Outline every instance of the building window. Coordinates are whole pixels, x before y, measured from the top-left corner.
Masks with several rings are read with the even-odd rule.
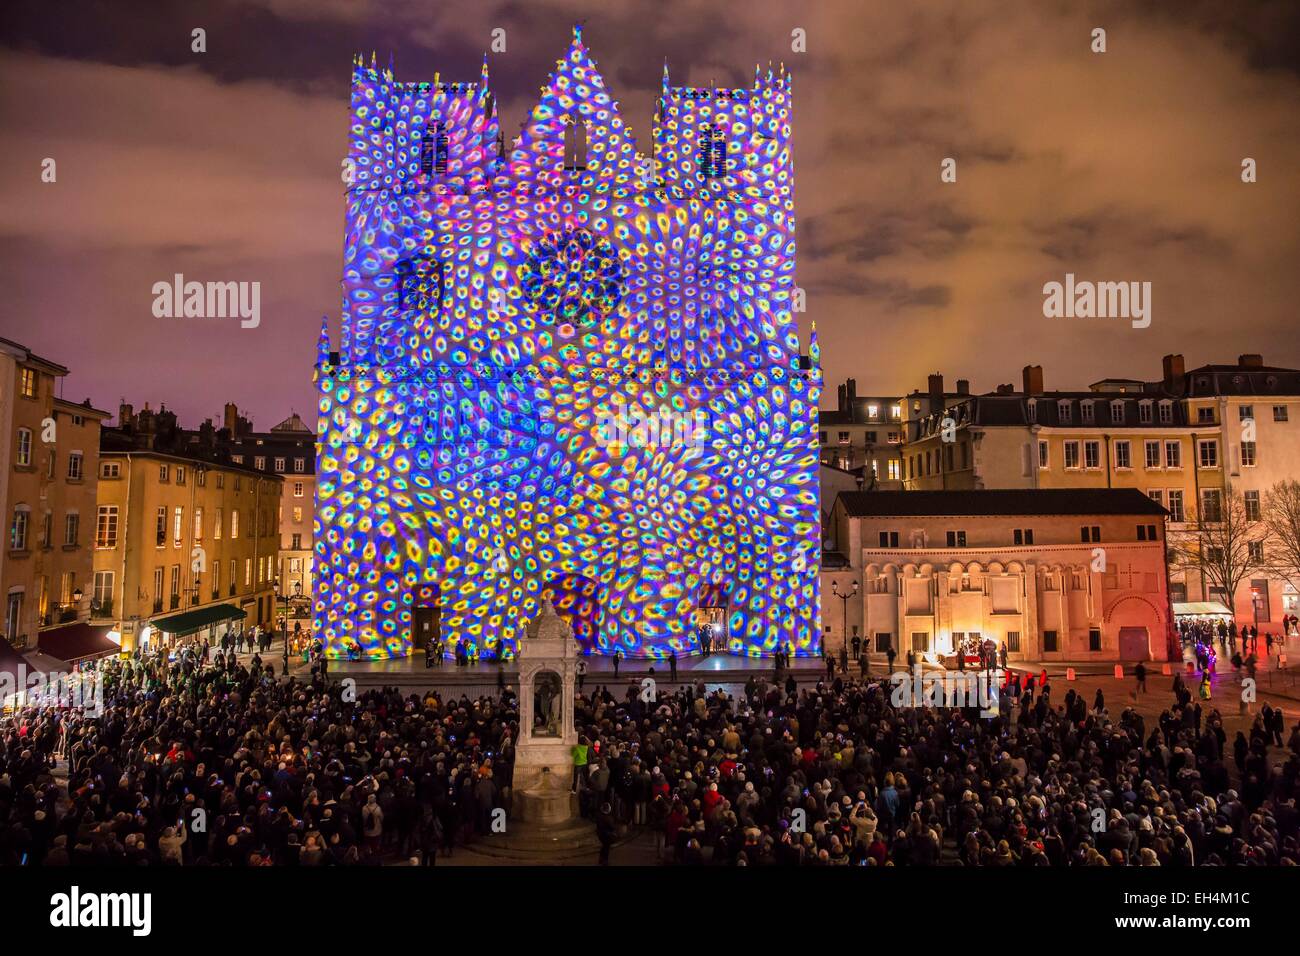
[[[1118,469],[1122,469],[1127,470],[1131,469],[1131,443],[1127,440],[1119,440],[1114,443],[1115,466]]]
[[[1264,560],[1264,546],[1262,541],[1250,541],[1248,544],[1248,549],[1251,560],[1257,563],[1262,563]]]
[[[159,482],[167,482],[169,479],[169,464],[160,464],[159,469]]]
[[[184,466],[177,465],[175,471],[175,479],[177,485],[185,485],[186,473]]]
[[[293,486],[293,496],[299,498],[304,496],[304,482],[295,482]]]
[[[967,545],[966,533],[964,530],[960,531],[953,531],[951,530],[947,532],[947,546],[950,548],[965,548]]]
[[[1053,630],[1045,630],[1043,633],[1043,650],[1046,652],[1056,652],[1058,648],[1057,631]]]
[[[156,514],[156,547],[164,547],[166,543],[167,508],[163,507],[158,507]]]
[[[1197,409],[1197,424],[1215,424],[1215,411],[1213,407],[1201,407]]]
[[[1165,444],[1165,467],[1169,469],[1181,469],[1181,444],[1177,441],[1167,441]]]
[[[1067,469],[1079,469],[1079,441],[1068,441],[1063,443],[1064,457],[1064,467]]]
[[[1045,440],[1038,440],[1038,465],[1039,469],[1045,469],[1049,468],[1049,442]]]
[[[1110,406],[1111,424],[1125,424],[1125,407],[1122,401],[1113,401]]]
[[[1145,468],[1148,470],[1157,470],[1161,468],[1160,441],[1144,441]]]
[[[221,579],[221,561],[213,561],[212,567],[213,573],[211,595],[214,600],[218,598],[220,593]]]
[[[100,505],[97,512],[96,537],[96,548],[109,549],[116,547],[118,538],[118,507],[114,505]]]
[[[1032,545],[1034,542],[1033,529],[1014,529],[1013,534],[1013,541],[1015,545]]]
[[[1248,490],[1243,493],[1244,508],[1246,519],[1252,521],[1256,521],[1260,519],[1261,515],[1261,507],[1260,492],[1257,490]]]
[[[247,588],[251,587],[252,583],[252,558],[245,558],[244,586]]]
[[[1100,468],[1100,443],[1097,441],[1086,441],[1084,444],[1084,464],[1087,469],[1094,470]]]
[[[120,463],[115,461],[101,462],[100,475],[101,479],[116,479],[120,477]]]
[[[1218,460],[1217,451],[1218,447],[1217,440],[1203,440],[1198,442],[1199,464],[1202,469],[1218,467]]]
[[[302,550],[302,536],[299,532],[292,535],[292,542],[291,546],[292,550]]]
[[[180,603],[180,565],[176,564],[171,567],[170,583],[170,608],[175,609],[179,607]]]
[[[1243,423],[1253,420],[1253,405],[1240,405],[1238,408],[1239,421]]]
[[[305,470],[305,458],[294,458],[293,468],[294,472],[301,473]]]
[[[1240,446],[1241,450],[1241,463],[1243,467],[1256,467],[1257,459],[1256,443],[1253,441],[1243,441]]]
[[[223,530],[224,516],[222,508],[216,508],[214,518],[214,539],[220,540],[223,535]]]
[[[38,380],[35,370],[25,367],[20,369],[20,393],[22,397],[32,399],[38,397]]]
[[[1139,402],[1138,408],[1139,412],[1139,422],[1143,424],[1149,424],[1153,421],[1152,404],[1148,401]]]
[[[901,461],[898,459],[890,459],[887,464],[887,471],[889,480],[901,480]]]
[[[224,489],[225,483],[225,477],[224,473],[218,472],[216,476],[216,489]]]
[[[699,164],[702,176],[707,179],[721,178],[726,175],[727,148],[725,128],[714,124],[706,124],[703,128],[699,142],[700,160]]]
[[[1171,424],[1173,421],[1173,407],[1171,402],[1161,402],[1159,408],[1159,421],[1163,424]]]
[[[65,515],[65,521],[64,546],[75,546],[78,544],[79,532],[79,513],[71,512]]]
[[[1008,653],[1020,653],[1020,632],[1016,631],[1008,631],[1006,637],[1006,645]]]
[[[1100,652],[1102,649],[1102,633],[1100,629],[1092,627],[1089,631],[1089,648],[1090,652]]]
[[[1082,423],[1090,425],[1095,422],[1094,402],[1086,400],[1080,403],[1081,419]]]
[[[83,455],[79,452],[73,452],[69,455],[67,471],[67,479],[73,481],[78,481],[82,479],[83,475]]]
[[[111,612],[114,586],[114,571],[95,571],[92,597],[93,607],[106,614]]]
[[[1203,489],[1201,493],[1201,519],[1206,522],[1218,522],[1222,520],[1221,493],[1219,489]]]
[[[1184,500],[1183,491],[1179,489],[1170,489],[1168,492],[1168,509],[1170,513],[1170,521],[1177,523],[1181,523],[1185,521],[1184,510]]]
[[[881,531],[879,534],[879,543],[881,548],[899,548],[899,533],[896,531]]]
[[[10,550],[17,551],[23,551],[27,549],[29,522],[29,512],[25,506],[19,506],[14,512],[10,530]]]
[[[254,461],[254,467],[258,470],[265,470],[266,464],[266,460],[265,456],[255,456]]]
[[[231,528],[230,539],[236,539],[239,537],[239,513],[238,509],[232,509],[231,516]]]
[[[180,547],[182,540],[183,518],[183,507],[178,506],[174,508],[173,521],[173,547]]]
[[[1081,526],[1081,541],[1085,543],[1093,543],[1100,542],[1101,539],[1099,526]]]
[[[914,652],[923,653],[929,651],[929,632],[912,632],[911,637],[911,648]]]
[[[285,471],[285,467],[286,459],[282,457],[276,457],[274,460],[274,469],[277,473],[281,473]]]
[[[194,511],[193,520],[193,540],[196,542],[202,542],[204,537],[203,520],[203,509],[197,506]]]
[[[30,429],[19,427],[17,431],[17,444],[15,464],[20,467],[29,467],[32,463],[32,449],[33,433]]]
[[[1072,409],[1070,403],[1065,400],[1058,401],[1058,420],[1060,424],[1067,425],[1072,423]]]
[[[1163,501],[1164,495],[1162,489],[1150,489],[1148,492],[1148,496],[1151,500],[1160,505],[1163,506]]]
[[[1273,412],[1273,420],[1276,422],[1288,422],[1288,407],[1284,405],[1275,405],[1272,410]]]

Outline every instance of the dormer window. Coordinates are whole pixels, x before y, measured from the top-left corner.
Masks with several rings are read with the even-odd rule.
[[[1093,424],[1095,411],[1093,401],[1083,401],[1081,404],[1081,421],[1085,424]]]
[[[1110,406],[1111,424],[1125,424],[1125,407],[1123,401],[1113,401]]]
[[[1060,400],[1058,403],[1058,419],[1060,424],[1067,425],[1072,423],[1072,408],[1068,400]]]

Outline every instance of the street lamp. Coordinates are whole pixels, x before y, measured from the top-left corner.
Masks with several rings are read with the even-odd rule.
[[[859,584],[856,580],[852,582],[851,591],[847,593],[841,593],[838,588],[838,582],[832,582],[832,593],[842,601],[842,618],[843,626],[842,631],[846,649],[848,640],[847,609],[847,603],[852,597],[856,596],[859,590]]]

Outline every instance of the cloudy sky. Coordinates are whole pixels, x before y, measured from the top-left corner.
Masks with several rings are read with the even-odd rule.
[[[1181,350],[1191,366],[1260,351],[1271,364],[1300,366],[1296,308],[1300,298],[1300,6],[1288,0],[1142,2],[917,0],[901,3],[692,0],[473,0],[255,0],[132,4],[116,0],[5,0],[0,18],[0,333],[72,368],[63,395],[116,410],[118,401],[165,403],[192,425],[234,399],[261,427],[315,406],[309,374],[321,315],[338,316],[349,69],[354,52],[391,54],[400,79],[475,80],[494,28],[505,28],[507,49],[488,58],[506,129],[517,131],[576,20],[635,134],[645,141],[665,56],[675,83],[749,85],[756,61],[784,61],[794,74],[798,279],[821,337],[828,388],[854,374],[860,393],[892,394],[923,386],[927,372],[967,378],[979,392],[1018,379],[1022,364],[1042,363],[1048,387],[1081,387],[1102,376],[1155,377],[1162,353]],[[151,286],[179,272],[192,279],[261,281],[262,326],[153,317]],[[1122,320],[1044,319],[1042,286],[1069,272],[1084,280],[1152,282],[1152,323],[1142,330]],[[940,163],[957,160],[957,183],[940,182]],[[1240,181],[1245,157],[1257,161],[1258,183]],[[1107,52],[1092,53],[1092,30],[1105,28]],[[195,27],[206,30],[207,53],[190,50]],[[57,182],[40,181],[46,158],[56,160]],[[806,31],[807,52],[790,49],[795,28]]]

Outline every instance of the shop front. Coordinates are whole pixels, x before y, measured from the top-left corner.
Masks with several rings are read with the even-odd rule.
[[[228,634],[237,634],[242,632],[247,612],[232,605],[223,603],[199,608],[152,621],[151,643],[172,647],[192,641],[201,642],[206,639],[212,645],[219,645],[222,638]]]

